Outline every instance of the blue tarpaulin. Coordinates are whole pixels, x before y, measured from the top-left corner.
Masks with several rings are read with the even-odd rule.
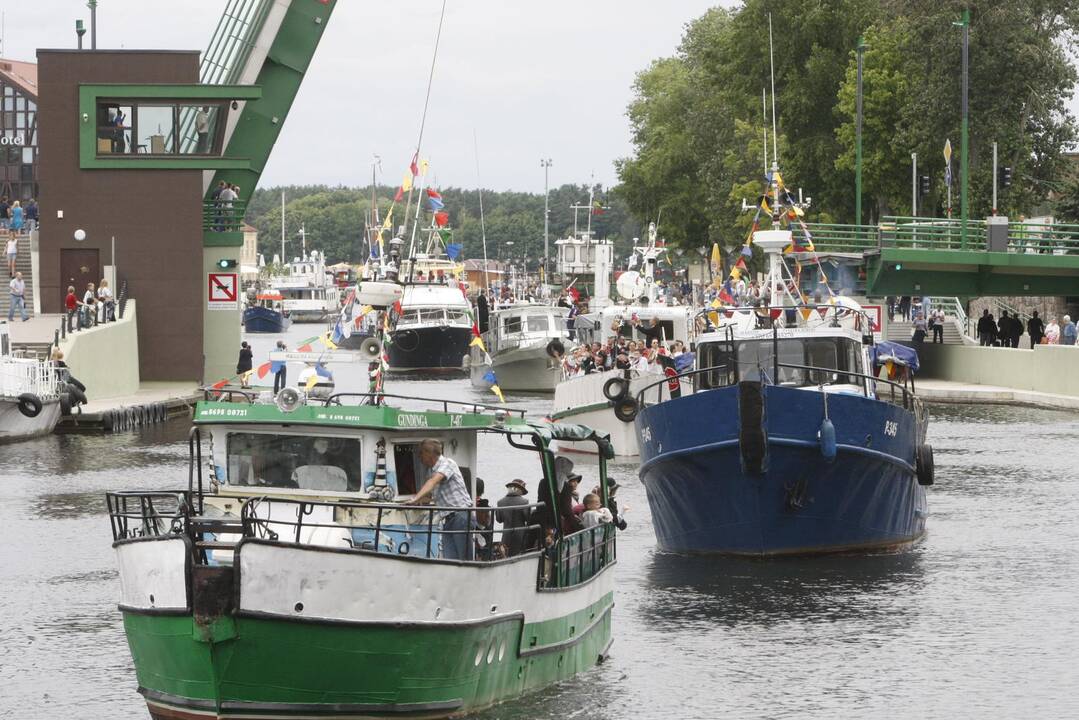
[[[919,361],[917,353],[913,348],[889,341],[882,341],[875,344],[871,349],[871,358],[874,365],[878,367],[883,365],[885,361],[890,359],[908,367],[914,372],[919,371]]]

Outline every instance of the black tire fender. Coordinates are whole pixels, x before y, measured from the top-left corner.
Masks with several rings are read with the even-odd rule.
[[[616,400],[613,407],[616,418],[623,422],[629,423],[634,421],[638,413],[638,406],[635,398],[626,397]]]
[[[111,432],[113,429],[114,416],[112,412],[103,413],[101,417],[102,427],[105,432]]]
[[[546,354],[552,358],[559,358],[565,355],[565,346],[559,339],[553,339],[546,345]]]
[[[83,389],[73,383],[68,383],[66,386],[66,391],[71,401],[72,405],[81,404],[85,404],[88,402],[87,397]]]
[[[72,403],[71,396],[67,393],[61,393],[59,396],[59,403],[62,417],[70,416],[72,411]]]
[[[629,383],[626,379],[619,377],[614,377],[607,380],[603,386],[602,391],[605,398],[617,404],[628,395],[629,389]]]
[[[32,393],[24,393],[18,396],[18,409],[25,417],[34,418],[40,414],[43,408],[43,404],[39,397]]]
[[[923,486],[930,486],[934,484],[935,474],[935,464],[933,450],[931,444],[923,444],[918,447],[916,458],[916,474],[919,484]]]
[[[72,385],[76,387],[85,394],[86,388],[87,387],[76,378],[69,373],[68,376],[67,382]]]

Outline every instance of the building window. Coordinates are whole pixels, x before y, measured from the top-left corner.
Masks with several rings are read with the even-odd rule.
[[[217,120],[224,117],[224,106],[219,102],[197,105],[162,102],[131,103],[120,100],[100,101],[97,106],[97,155],[127,154],[160,156],[165,155],[212,155],[220,153],[222,123]]]

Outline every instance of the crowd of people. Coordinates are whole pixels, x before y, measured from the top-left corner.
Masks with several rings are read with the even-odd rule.
[[[1021,319],[1003,310],[999,319],[995,319],[987,308],[978,321],[976,329],[980,346],[1018,348],[1024,331],[1024,325]],[[1069,315],[1064,315],[1061,321],[1053,315],[1047,324],[1039,315],[1038,311],[1033,311],[1025,326],[1029,339],[1031,348],[1038,344],[1075,346],[1079,329]]]
[[[100,323],[111,322],[116,320],[115,298],[107,280],[103,278],[96,287],[92,282],[88,283],[81,299],[77,296],[75,286],[68,286],[64,302],[67,319],[68,332],[72,332],[76,329],[83,329],[95,326]]]

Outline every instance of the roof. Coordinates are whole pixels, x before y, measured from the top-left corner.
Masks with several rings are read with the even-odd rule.
[[[479,259],[470,259],[463,262],[465,271],[484,271],[484,261]],[[486,263],[488,272],[499,272],[503,269],[504,265],[502,262],[495,260],[488,260]]]
[[[242,232],[247,233],[257,233],[258,229],[245,222],[242,225]]]
[[[0,76],[9,81],[20,88],[24,94],[30,97],[36,102],[38,97],[38,68],[36,63],[18,61],[0,58]]]

